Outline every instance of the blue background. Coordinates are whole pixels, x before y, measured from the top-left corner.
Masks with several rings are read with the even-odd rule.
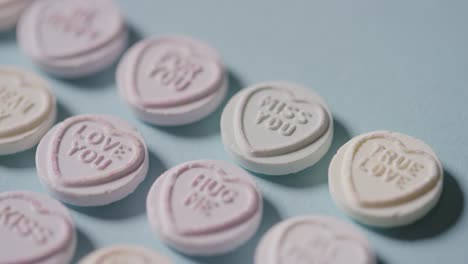
[[[60,80],[47,76],[58,98],[60,121],[71,115],[86,113],[104,113],[122,117],[138,128],[146,139],[150,149],[151,166],[147,178],[135,193],[121,201],[108,206],[96,208],[70,208],[78,228],[79,245],[75,261],[96,248],[117,243],[137,244],[158,250],[169,256],[177,263],[252,263],[255,246],[266,230],[279,221],[295,215],[312,214],[327,214],[352,222],[332,202],[327,185],[327,170],[330,159],[338,147],[355,135],[377,129],[388,129],[405,133],[422,139],[434,148],[445,167],[444,191],[440,201],[427,217],[411,226],[388,230],[378,230],[359,226],[368,236],[382,263],[468,263],[468,221],[465,203],[468,187],[468,113],[466,103],[468,99],[468,1],[403,0],[385,1],[374,0],[342,1],[287,1],[259,0],[230,1],[210,0],[186,1],[120,0],[120,4],[131,26],[131,42],[146,36],[168,33],[185,33],[205,40],[221,52],[230,71],[230,96],[243,87],[261,81],[283,79],[311,86],[328,101],[335,118],[335,138],[330,152],[315,166],[300,173],[283,177],[256,177],[264,196],[265,211],[260,230],[249,243],[232,253],[212,258],[192,258],[180,255],[165,246],[150,232],[145,215],[145,197],[153,181],[165,170],[183,161],[202,158],[229,159],[221,143],[219,123],[222,108],[198,123],[174,128],[153,127],[137,120],[118,98],[114,80],[115,66],[95,76],[74,81]],[[35,174],[34,149],[22,153],[0,158],[0,190],[24,189],[45,192]],[[17,48],[14,32],[0,35],[0,63],[39,71]]]

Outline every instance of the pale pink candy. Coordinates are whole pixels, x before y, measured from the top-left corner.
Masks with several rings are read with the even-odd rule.
[[[352,226],[330,217],[315,215],[310,215],[288,219],[272,227],[264,236],[257,247],[255,257],[255,264],[296,264],[319,263],[348,264],[376,264],[376,259],[365,236]]]
[[[124,20],[112,0],[44,0],[35,2],[22,18],[19,25],[18,37],[21,48],[29,55],[43,68],[57,75],[65,77],[78,77],[101,70],[113,62],[124,49],[127,38],[127,31]]]
[[[39,264],[58,263],[68,263],[72,258],[75,248],[76,240],[74,226],[73,222],[66,208],[59,203],[43,195],[35,193],[22,191],[0,193],[0,244],[1,246],[0,263],[35,263]]]
[[[14,27],[17,21],[25,9],[31,4],[33,0],[0,0],[0,32],[9,30]]]
[[[163,240],[177,249],[187,254],[198,255],[214,255],[233,250],[248,240],[255,232],[260,222],[262,210],[262,198],[250,175],[241,169],[226,162],[210,160],[198,160],[184,163],[173,168],[164,173],[156,182],[151,189],[147,199],[147,211],[150,223],[153,229],[160,235]]]
[[[145,177],[148,169],[148,160],[146,146],[138,132],[119,119],[107,116],[83,115],[69,118],[56,126],[44,137],[37,150],[36,160],[39,178],[44,185],[56,196],[61,200],[71,204],[84,206],[103,205],[120,199],[132,192]]]
[[[227,88],[225,72],[219,56],[215,51],[201,41],[181,36],[166,36],[158,38],[148,38],[136,44],[128,51],[119,65],[117,79],[120,95],[132,108],[137,115],[148,122],[161,125],[178,125],[197,121],[212,112],[220,103],[224,97]]]

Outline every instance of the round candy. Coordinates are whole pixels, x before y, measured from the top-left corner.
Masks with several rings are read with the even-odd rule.
[[[329,186],[331,194],[336,204],[354,218],[365,224],[382,227],[391,227],[409,224],[423,217],[437,202],[442,191],[443,175],[442,165],[431,148],[423,142],[410,136],[388,131],[377,131],[355,137],[339,149],[337,153],[332,160],[329,169]]]
[[[123,246],[112,246],[100,249],[95,251],[84,258],[77,263],[80,264],[144,264],[171,264],[172,262],[167,258],[155,252],[142,247],[132,246]]]
[[[203,255],[207,256],[221,254],[235,249],[251,238],[256,231],[260,223],[262,214],[262,198],[251,175],[239,168],[223,161],[207,160],[198,160],[184,163],[170,169],[161,175],[152,186],[147,198],[147,212],[150,225],[154,232],[159,234],[160,238],[174,248],[188,255]]]
[[[304,216],[286,220],[272,227],[261,240],[256,250],[255,259],[255,264],[297,264],[320,263],[347,264],[372,264],[376,263],[376,259],[365,236],[352,226],[330,217],[322,216]]]
[[[144,39],[133,46],[125,55],[119,65],[117,75],[117,82],[120,95],[133,111],[138,116],[143,120],[152,124],[169,126],[187,124],[200,120],[215,110],[223,100],[227,91],[227,80],[223,64],[217,52],[201,41],[181,36],[164,36],[164,37]]]
[[[42,0],[34,2],[21,18],[18,27],[18,41],[24,52],[29,56],[43,69],[60,77],[79,77],[95,73],[111,65],[119,56],[126,46],[128,33],[125,22],[118,9],[112,0]]]
[[[71,217],[66,208],[58,202],[44,195],[26,191],[0,192],[0,244],[1,246],[0,263],[28,263],[41,264],[64,263],[70,263],[75,251],[76,243],[75,227]]]
[[[311,90],[298,85],[284,82],[269,82],[257,84],[242,90],[231,99],[224,109],[221,120],[221,128],[222,138],[225,148],[238,164],[254,172],[272,175],[282,175],[297,172],[313,165],[325,155],[331,145],[333,134],[333,121],[331,113],[323,99]]]
[[[55,98],[48,85],[44,80],[32,73],[22,70],[5,67],[0,67],[0,155],[12,154],[34,147],[54,123],[56,116],[56,105]]]
[[[27,7],[31,4],[32,0],[0,0],[0,32],[9,30],[14,27],[22,13]]]
[[[96,206],[108,204],[121,199],[133,192],[144,179],[148,170],[148,158],[147,149],[142,137],[136,130],[123,121],[114,117],[98,115],[79,115],[67,119],[53,127],[40,142],[36,154],[36,167],[39,178],[42,183],[55,197],[64,202],[79,206]]]

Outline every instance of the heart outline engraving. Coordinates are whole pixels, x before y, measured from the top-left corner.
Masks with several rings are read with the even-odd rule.
[[[34,21],[36,21],[33,26],[35,27],[33,39],[36,40],[38,51],[39,49],[40,54],[47,58],[58,59],[64,59],[71,58],[89,53],[98,50],[112,42],[116,38],[117,38],[124,29],[124,22],[120,14],[120,12],[110,1],[104,0],[106,1],[89,1],[86,3],[79,1],[68,1],[67,4],[71,3],[72,7],[67,6],[67,10],[70,9],[79,7],[86,7],[98,12],[102,12],[102,10],[106,10],[105,15],[109,16],[114,21],[106,24],[114,26],[103,32],[107,35],[105,37],[93,42],[90,44],[83,44],[70,50],[70,45],[61,45],[63,50],[57,49],[57,46],[53,46],[53,43],[48,43],[42,35],[42,29],[53,30],[50,26],[47,25],[47,19],[52,19],[47,13],[55,3],[51,2],[51,1],[38,4],[37,8],[34,9],[32,15]],[[52,45],[54,48],[48,47]],[[66,4],[65,3],[58,3],[60,4]]]
[[[330,120],[327,112],[323,106],[318,102],[296,99],[293,91],[287,88],[268,85],[266,86],[251,90],[243,94],[237,103],[234,115],[235,129],[238,133],[234,133],[236,140],[245,152],[250,155],[260,157],[268,157],[281,155],[289,153],[305,147],[311,144],[321,137],[326,131],[328,129]],[[279,145],[270,147],[255,147],[253,142],[249,142],[244,125],[244,118],[247,107],[254,95],[266,90],[273,90],[285,93],[288,97],[288,102],[292,102],[296,104],[306,104],[314,106],[314,113],[318,114],[319,120],[310,130],[306,135]]]
[[[166,226],[179,235],[186,236],[209,235],[235,226],[241,223],[248,221],[256,212],[259,206],[259,196],[255,188],[248,182],[236,177],[230,177],[223,169],[211,164],[205,164],[196,162],[182,166],[175,171],[166,176],[164,180],[164,188],[162,188],[161,195],[164,202],[163,203],[161,208],[164,214],[161,214],[161,219],[162,225]],[[243,206],[242,210],[237,211],[234,216],[230,215],[229,219],[218,219],[213,224],[212,221],[208,221],[202,225],[196,227],[188,228],[180,227],[177,223],[177,219],[175,219],[172,206],[172,193],[178,177],[190,170],[195,168],[200,168],[208,170],[218,177],[226,183],[237,184],[243,186],[249,196],[247,199],[248,202]]]
[[[86,115],[84,116],[72,117],[62,122],[54,134],[50,150],[51,163],[52,169],[52,177],[60,183],[61,185],[74,187],[89,186],[107,183],[118,179],[125,176],[139,168],[145,159],[144,146],[140,139],[133,134],[118,130],[109,122],[104,119]],[[121,137],[125,137],[131,141],[135,151],[131,159],[121,166],[112,170],[106,171],[102,173],[97,173],[93,175],[88,175],[77,177],[74,179],[70,179],[62,174],[58,160],[60,148],[62,141],[68,129],[79,122],[86,122],[97,123],[102,126],[104,134]]]
[[[380,132],[365,136],[364,136],[352,143],[345,154],[343,161],[342,173],[344,180],[344,187],[346,195],[356,202],[360,205],[366,207],[385,207],[397,205],[408,200],[412,200],[419,197],[435,186],[441,174],[441,169],[436,159],[430,154],[420,150],[416,150],[408,149],[404,143],[396,137],[388,133],[392,132]],[[361,146],[369,140],[384,139],[389,141],[392,146],[396,146],[396,148],[405,154],[410,155],[419,155],[428,160],[429,175],[423,180],[411,188],[403,191],[398,195],[393,195],[396,197],[388,198],[379,198],[367,199],[363,198],[355,184],[352,172],[354,165],[356,154]]]
[[[217,60],[209,56],[198,53],[194,46],[189,44],[185,45],[178,43],[171,43],[171,38],[167,39],[156,39],[146,40],[137,47],[136,55],[129,67],[130,84],[129,94],[132,101],[137,105],[149,108],[175,107],[194,102],[211,95],[217,91],[223,80],[224,73],[223,68]],[[156,46],[160,46],[163,48],[168,49],[165,53],[161,54],[161,58],[168,53],[172,52],[179,55],[182,53],[182,57],[200,61],[209,66],[210,69],[214,69],[214,72],[210,72],[211,80],[199,87],[190,87],[181,92],[170,97],[161,99],[152,97],[150,98],[144,98],[140,93],[139,89],[149,89],[144,87],[139,87],[138,82],[138,74],[144,61],[143,57],[147,51]]]
[[[30,206],[30,210],[35,213],[42,216],[50,216],[57,217],[62,225],[59,229],[64,231],[60,233],[62,234],[57,241],[55,239],[53,244],[49,244],[31,256],[27,256],[27,254],[22,254],[14,257],[14,263],[31,263],[42,260],[46,258],[62,251],[62,249],[68,245],[72,237],[71,235],[72,231],[72,226],[68,219],[63,215],[57,212],[52,212],[43,206],[40,201],[38,201],[24,193],[10,193],[2,196],[0,193],[0,205],[3,201],[14,200],[19,200],[26,203]],[[30,253],[32,252],[26,249],[23,253]],[[4,259],[1,261],[6,261],[6,263],[10,263],[10,261]],[[58,228],[55,225],[54,228]]]
[[[331,261],[333,257],[336,257],[335,251],[339,249],[338,245],[332,243],[350,243],[353,245],[358,245],[362,251],[364,256],[366,255],[367,249],[366,245],[362,244],[362,242],[348,235],[338,233],[325,223],[321,221],[317,220],[309,219],[297,219],[283,227],[280,234],[274,239],[272,247],[275,257],[273,260],[273,264],[285,264],[287,263],[282,263],[280,255],[285,244],[289,240],[288,236],[290,231],[294,228],[301,225],[312,225],[316,226],[326,233],[327,233],[332,244],[328,246],[327,251],[323,252],[319,257],[326,258],[321,260],[325,263],[335,263]]]

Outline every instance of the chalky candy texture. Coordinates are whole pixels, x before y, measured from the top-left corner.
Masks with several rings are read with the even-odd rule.
[[[123,18],[112,0],[102,0],[98,1],[88,0],[45,0],[35,2],[25,13],[20,21],[18,29],[18,41],[24,52],[29,56],[41,67],[51,73],[61,77],[79,77],[100,71],[115,61],[126,46],[127,36],[127,29]]]
[[[44,138],[39,145],[36,155],[36,164],[39,177],[44,186],[62,201],[79,206],[94,206],[107,204],[123,198],[132,192],[145,177],[148,169],[148,158],[146,146],[142,137],[135,129],[119,119],[110,116],[92,115],[82,115],[69,118],[55,126]]]
[[[43,79],[27,71],[14,68],[1,66],[0,69],[0,155],[16,153],[30,148],[36,145],[40,139],[54,123],[56,115],[56,105],[55,98],[48,85]]]
[[[0,263],[35,263],[40,264],[69,263],[74,253],[76,244],[75,228],[72,220],[66,208],[56,201],[41,194],[26,191],[0,192]]]
[[[399,133],[387,131],[375,131],[355,137],[338,150],[329,167],[329,185],[332,196],[337,205],[353,217],[362,222],[369,225],[384,227],[391,227],[409,224],[423,217],[437,202],[442,191],[443,175],[442,165],[431,148],[423,142],[412,137]]]
[[[9,30],[15,26],[19,18],[23,12],[34,0],[0,0],[0,32]]]
[[[125,55],[118,67],[117,80],[120,96],[129,105],[136,115],[147,122],[159,125],[180,125],[198,121],[215,110],[224,98],[227,90],[227,83],[225,71],[219,55],[204,42],[184,36],[169,35],[156,38],[147,38],[134,45]]]
[[[119,263],[126,264],[124,263],[133,264],[171,264],[172,262],[167,258],[154,251],[141,247],[136,246],[124,245],[118,246],[112,246],[100,249],[93,252],[81,260],[80,260],[79,264],[114,264]]]
[[[260,223],[262,212],[262,198],[251,176],[241,169],[226,162],[210,160],[199,160],[184,163],[172,168],[161,175],[152,187],[147,198],[147,212],[149,221],[152,228],[164,241],[176,249],[186,254],[193,255],[214,255],[231,251],[246,242],[256,231]]]
[[[227,152],[231,154],[235,161],[242,166],[255,172],[272,175],[282,175],[297,172],[313,165],[327,152],[331,144],[333,135],[333,119],[331,113],[323,99],[311,90],[299,85],[285,82],[268,82],[254,85],[242,90],[231,99],[223,111],[221,122],[221,128],[223,143]]]
[[[315,215],[292,218],[284,221],[272,227],[264,236],[257,247],[255,257],[255,264],[298,264],[321,263],[346,264],[376,264],[376,259],[367,240],[356,228],[331,217]]]

